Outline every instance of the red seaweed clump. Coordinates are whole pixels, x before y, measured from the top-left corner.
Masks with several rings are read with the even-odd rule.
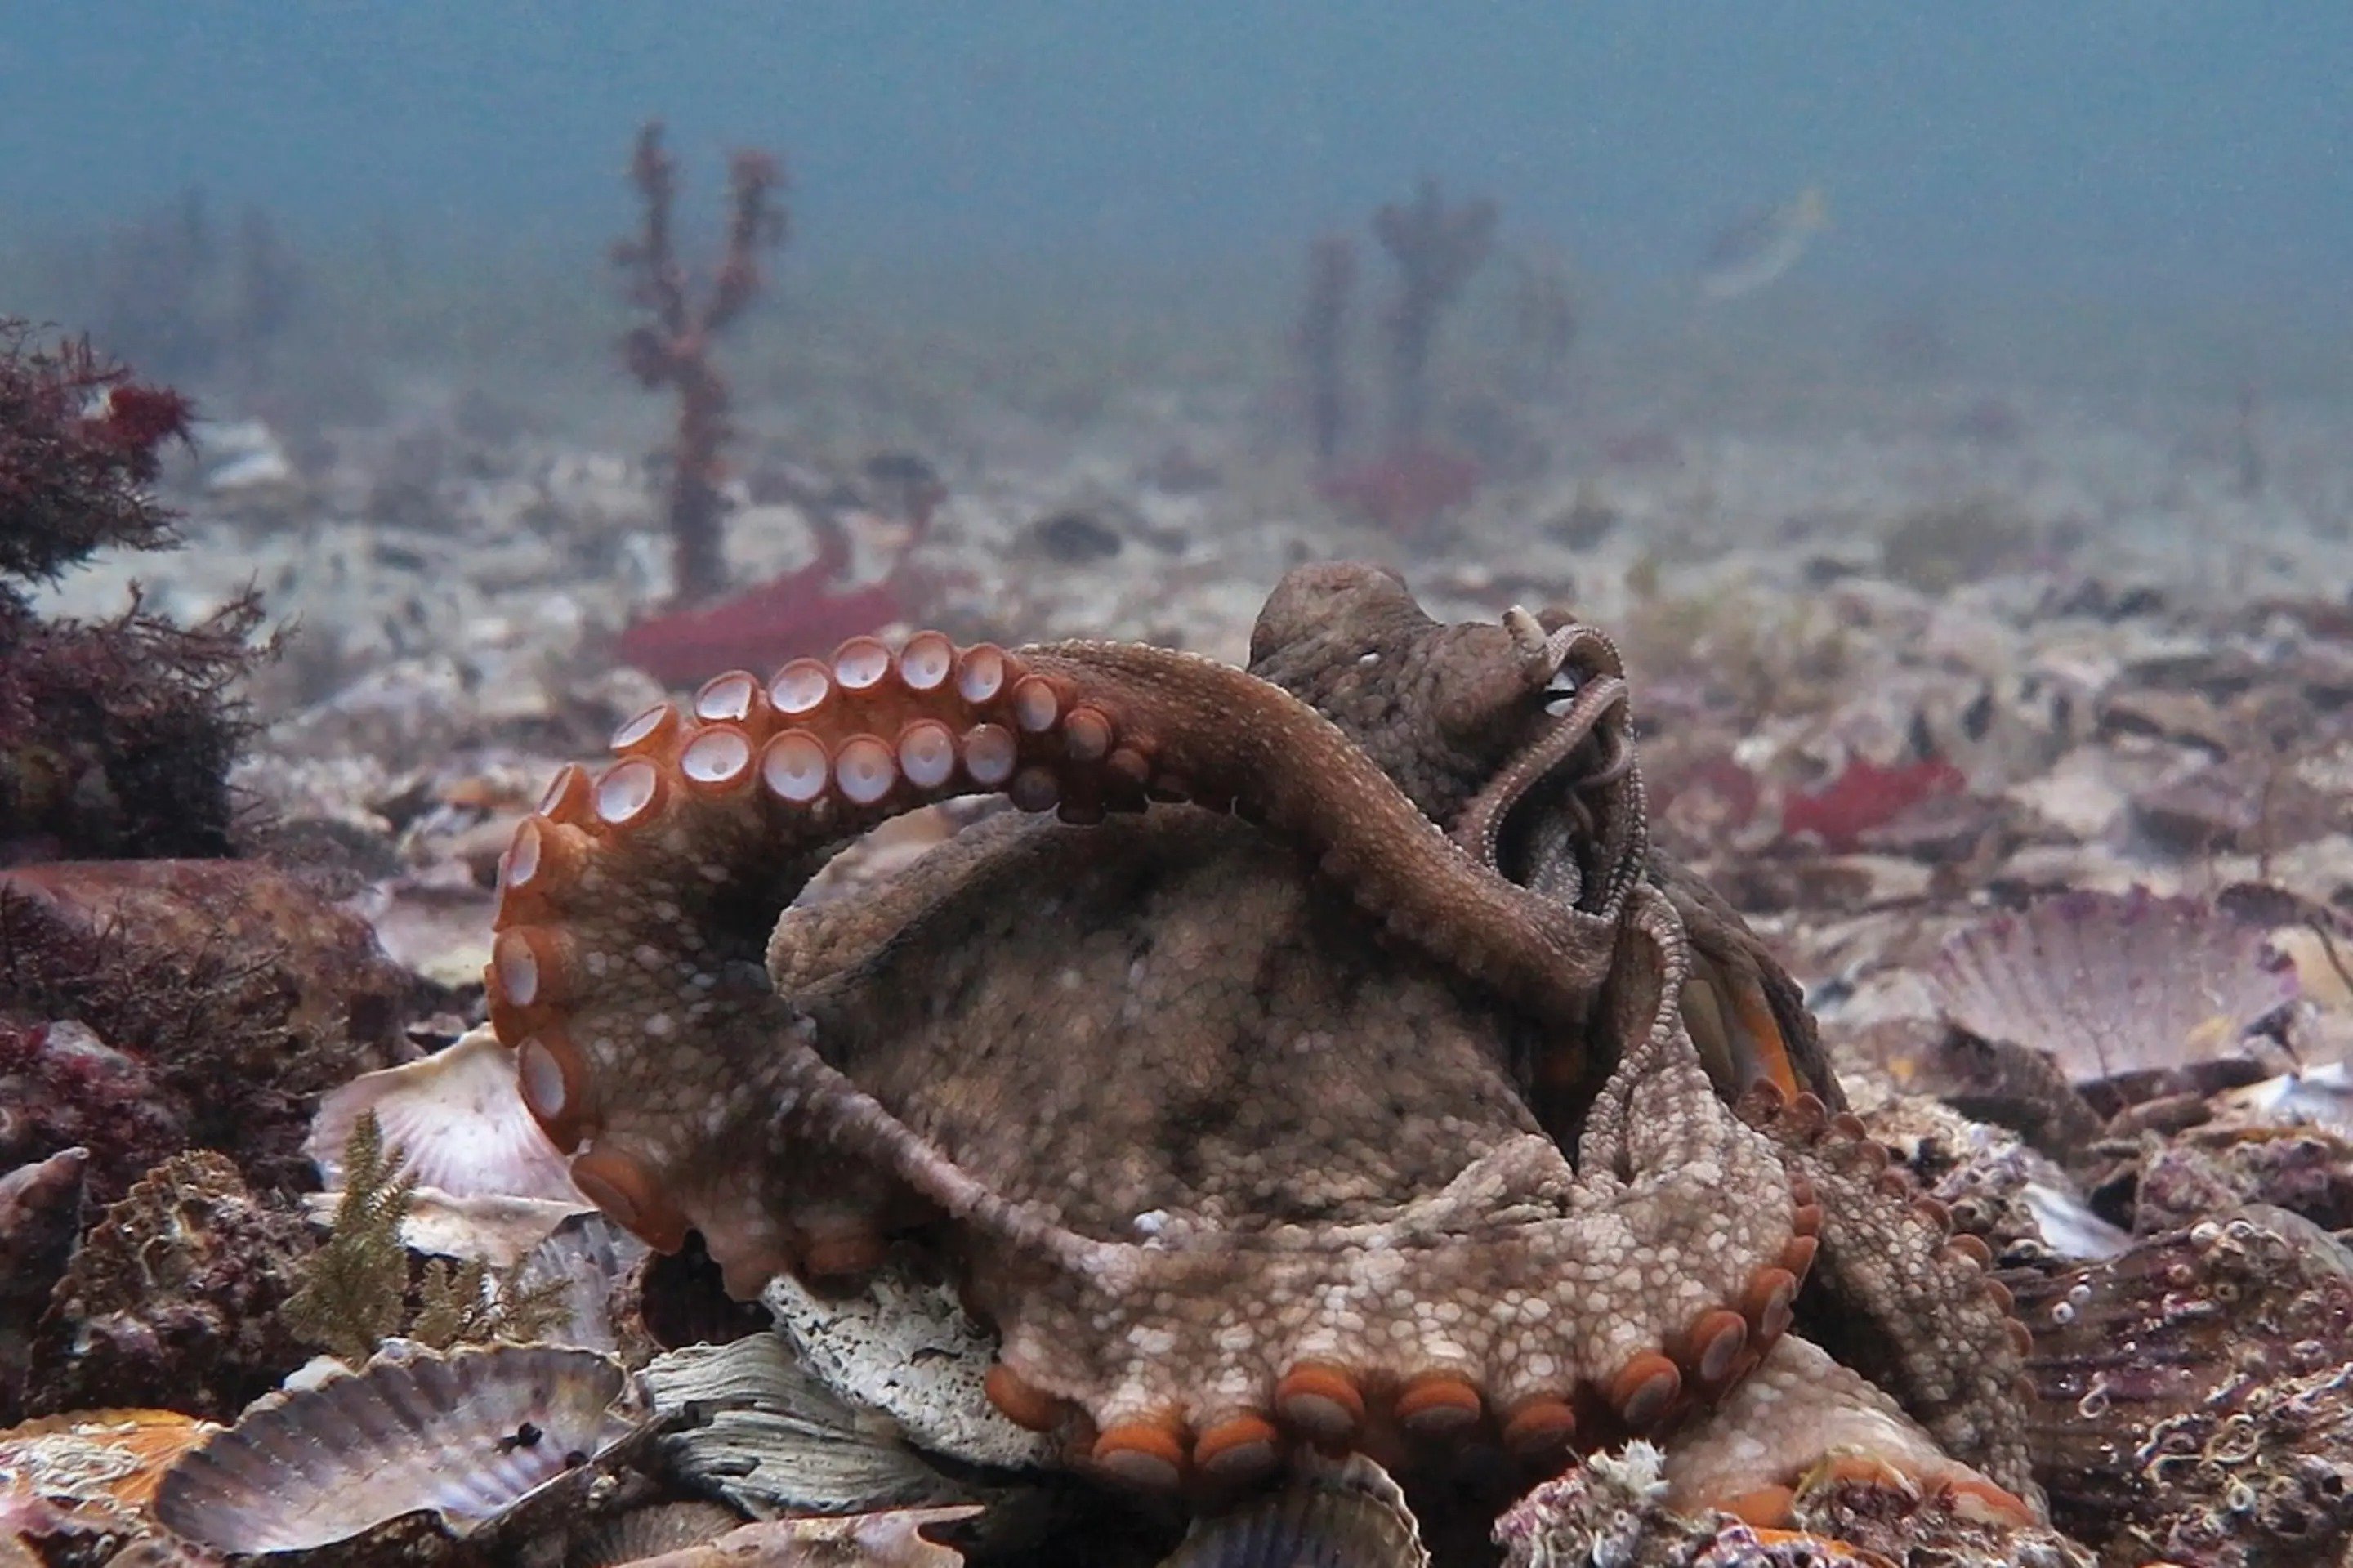
[[[253,597],[240,598],[201,624],[187,628],[147,612],[136,600],[118,618],[100,622],[45,621],[33,612],[28,590],[106,546],[156,550],[175,545],[174,516],[151,497],[164,447],[186,438],[191,406],[175,391],[142,385],[78,341],[45,348],[26,323],[0,318],[0,864],[65,856],[110,858],[227,853],[232,813],[225,776],[247,727],[231,685],[258,655],[248,641],[262,613]]]
[[[411,981],[383,956],[366,922],[330,903],[300,877],[251,861],[59,863],[0,873],[0,1174],[73,1145],[87,1148],[91,1201],[111,1202],[160,1157],[191,1146],[225,1151],[257,1186],[304,1191],[315,1181],[303,1145],[317,1093],[398,1057]]]
[[[1680,832],[1700,848],[1711,845],[1721,836],[1736,832],[1752,822],[1763,803],[1764,789],[1757,777],[1727,750],[1719,747],[1659,769],[1646,783],[1651,818],[1661,828]]]
[[[1917,803],[1932,797],[1960,792],[1967,786],[1964,775],[1949,762],[1935,758],[1884,767],[1862,758],[1853,758],[1837,778],[1819,790],[1789,794],[1783,806],[1782,832],[1789,836],[1810,832],[1835,852],[1853,850],[1863,834],[1891,823]]]

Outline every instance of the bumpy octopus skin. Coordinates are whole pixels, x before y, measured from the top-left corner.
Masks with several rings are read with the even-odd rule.
[[[1508,617],[1504,627],[1430,623],[1390,573],[1336,566],[1294,571],[1261,614],[1250,673],[1185,654],[1108,642],[960,649],[927,631],[895,652],[869,638],[761,681],[735,672],[626,725],[602,773],[565,769],[510,849],[488,984],[524,1098],[601,1208],[659,1247],[698,1230],[740,1294],[778,1271],[858,1273],[899,1233],[937,1237],[1003,1343],[990,1394],[1016,1420],[1064,1432],[1103,1472],[1147,1486],[1258,1474],[1293,1443],[1383,1446],[1498,1428],[1508,1448],[1538,1457],[1664,1425],[1733,1389],[1785,1331],[1824,1228],[1823,1188],[1869,1159],[1807,1085],[1827,1085],[1788,984],[1736,942],[1685,940],[1697,895],[1649,864],[1616,653],[1587,629]],[[897,811],[956,794],[994,793],[1077,825],[971,831],[852,913],[781,913],[830,851]],[[1905,1258],[1875,1307],[1936,1319],[1978,1266],[1913,1210],[1893,1236]]]

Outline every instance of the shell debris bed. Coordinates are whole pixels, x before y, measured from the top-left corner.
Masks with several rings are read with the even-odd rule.
[[[1451,1563],[1461,1524],[1400,1500],[1436,1430],[1472,1469],[1513,1439],[1587,1459],[1550,1479],[1514,1471],[1472,1506],[1510,1562],[1855,1561],[1912,1544],[1989,1562],[2074,1562],[2031,1529],[1996,1541],[1948,1494],[1858,1473],[1761,1479],[1795,1524],[1676,1517],[1638,1425],[1684,1438],[1784,1328],[1862,1363],[1882,1321],[1961,1309],[2035,1382],[2031,1466],[2066,1532],[2113,1560],[2221,1561],[2266,1531],[2341,1555],[2353,1531],[2330,1479],[2353,1474],[2344,1388],[2309,1353],[2350,1333],[2339,1232],[2353,1223],[2353,949],[2335,912],[2353,906],[2352,429],[2337,410],[2282,397],[2261,419],[2188,387],[2114,402],[1935,371],[1740,389],[1729,300],[1668,370],[1604,360],[1577,396],[1488,397],[1467,361],[1428,381],[1422,445],[1318,464],[1257,370],[1214,381],[1028,353],[977,359],[951,397],[931,356],[856,345],[854,386],[740,388],[733,464],[712,468],[728,596],[681,619],[657,493],[667,474],[569,381],[513,419],[443,372],[332,430],[207,395],[200,457],[163,475],[188,547],[93,560],[37,591],[42,614],[104,623],[136,576],[153,606],[192,621],[261,581],[290,648],[247,682],[259,726],[229,783],[260,808],[237,862],[97,864],[10,838],[0,915],[42,915],[0,976],[0,1565],[100,1518],[164,1550],[544,1563],[1001,1563],[1039,1516],[1125,1564]],[[1844,1091],[1759,1118],[1801,1160],[1778,1252],[1579,1383],[1507,1408],[1473,1366],[1262,1368],[1181,1420],[1124,1393],[1095,1416],[1002,1373],[1006,1309],[906,1263],[944,1206],[826,1231],[864,1192],[723,1192],[794,1214],[773,1251],[651,1261],[607,1149],[551,1139],[524,1090],[571,1133],[569,1058],[513,1053],[480,1022],[493,955],[504,1001],[541,954],[491,933],[497,905],[570,852],[746,784],[841,821],[960,779],[1083,819],[1103,804],[1076,765],[1144,758],[1136,736],[1018,665],[983,722],[948,726],[937,688],[1029,635],[1098,638],[1244,662],[1263,595],[1296,562],[1395,563],[1443,620],[1498,625],[1506,605],[1572,604],[1623,649],[1649,841],[1740,912],[1809,994]],[[562,1324],[533,1345],[394,1346],[362,1366],[309,1370],[281,1311],[343,1183],[336,1159],[364,1108],[418,1180],[394,1267],[470,1259],[564,1291]],[[1002,804],[942,805],[842,848],[798,906],[888,904]],[[1836,1270],[1859,1212],[1887,1218],[1928,1260],[1877,1298]],[[1720,1069],[1757,1043],[1715,951],[1683,1013]],[[703,1308],[770,1276],[758,1332],[658,1353],[649,1298],[716,1339],[756,1314]],[[1513,807],[1493,815],[1489,859],[1552,860],[1548,895],[1589,889]],[[760,603],[890,616],[775,652]],[[1434,1300],[1398,1307],[1424,1346],[1468,1340]],[[1286,1467],[1264,1496],[1217,1497],[1217,1469]],[[1430,922],[1394,919],[1385,964],[1409,969]],[[1110,1484],[1099,1451],[1175,1489],[1152,1499]],[[1074,889],[1029,886],[1010,906],[1043,925]],[[236,895],[245,924],[206,927],[193,889]],[[1145,1204],[1166,1255],[1202,1219]],[[1955,1042],[1983,1044],[1991,1083],[1950,1073]],[[807,707],[872,725],[838,736],[786,721]],[[2240,1507],[2234,1443],[2271,1489]],[[141,913],[100,962],[103,908]],[[618,660],[650,647],[677,689]],[[1939,1364],[1906,1392],[1937,1406]],[[1346,881],[1345,853],[1301,873]]]

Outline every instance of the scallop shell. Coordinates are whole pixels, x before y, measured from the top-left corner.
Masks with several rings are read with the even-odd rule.
[[[579,1210],[590,1207],[571,1181],[567,1160],[533,1119],[517,1088],[512,1055],[485,1026],[472,1031],[441,1052],[406,1065],[363,1075],[322,1097],[305,1147],[330,1191],[341,1188],[341,1156],[361,1113],[375,1111],[386,1146],[399,1146],[419,1184],[459,1199],[478,1196],[543,1200]]]
[[[607,1352],[618,1351],[620,1338],[612,1316],[612,1294],[617,1283],[647,1255],[648,1248],[597,1211],[566,1217],[521,1261],[520,1283],[526,1290],[552,1283],[562,1283],[565,1319],[541,1338],[547,1342]]]
[[[548,1244],[568,1222],[597,1213],[570,1202],[480,1194],[458,1198],[427,1185],[414,1191],[399,1231],[403,1246],[423,1255],[483,1262],[501,1268],[515,1266]],[[305,1209],[321,1226],[332,1226],[344,1194],[339,1190],[304,1195]]]
[[[647,1419],[637,1384],[617,1362],[589,1351],[536,1346],[468,1347],[445,1355],[417,1351],[379,1355],[360,1371],[303,1392],[273,1393],[249,1406],[236,1425],[171,1466],[155,1498],[154,1517],[179,1535],[217,1551],[253,1553],[307,1549],[349,1539],[400,1516],[428,1510],[460,1536],[501,1518],[566,1475],[587,1467],[642,1428]]]
[[[564,1568],[611,1568],[709,1543],[738,1527],[744,1521],[734,1510],[717,1503],[697,1500],[662,1503],[635,1509],[597,1523],[576,1537],[565,1554]]]
[[[1359,1454],[1335,1463],[1314,1455],[1283,1489],[1225,1512],[1198,1520],[1161,1568],[1427,1568],[1430,1561],[1401,1489],[1377,1464]]]
[[[1954,935],[1927,972],[1930,988],[1949,1023],[1983,1040],[2013,1044],[2046,1054],[2079,1086],[2129,1074],[2164,1074],[2200,1065],[2232,1053],[2253,1028],[2295,999],[2295,974],[2267,948],[2265,927],[2195,899],[2158,897],[2139,889],[2124,895],[2073,891],[2040,900],[2021,914],[1999,916]]]

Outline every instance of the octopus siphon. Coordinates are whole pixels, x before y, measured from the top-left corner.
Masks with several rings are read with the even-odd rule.
[[[1538,1477],[1638,1434],[1662,1442],[1674,1506],[1784,1523],[1794,1489],[1826,1463],[1875,1467],[1992,1521],[2039,1520],[2017,1393],[2025,1335],[1988,1262],[1846,1113],[1796,987],[1727,906],[1649,846],[1626,673],[1608,638],[1563,612],[1442,625],[1385,568],[1324,563],[1291,571],[1261,611],[1247,670],[1151,646],[1081,641],[1006,650],[921,631],[895,649],[869,637],[761,678],[731,672],[624,725],[601,771],[565,768],[507,853],[488,991],[524,1098],[594,1202],[659,1249],[699,1233],[736,1295],[778,1274],[854,1277],[904,1247],[934,1259],[1001,1343],[988,1397],[1104,1480],[1185,1496],[1277,1472],[1304,1448],[1364,1451],[1392,1466],[1481,1445]],[[1010,800],[877,889],[808,907],[793,901],[829,854],[894,813],[973,793]]]

